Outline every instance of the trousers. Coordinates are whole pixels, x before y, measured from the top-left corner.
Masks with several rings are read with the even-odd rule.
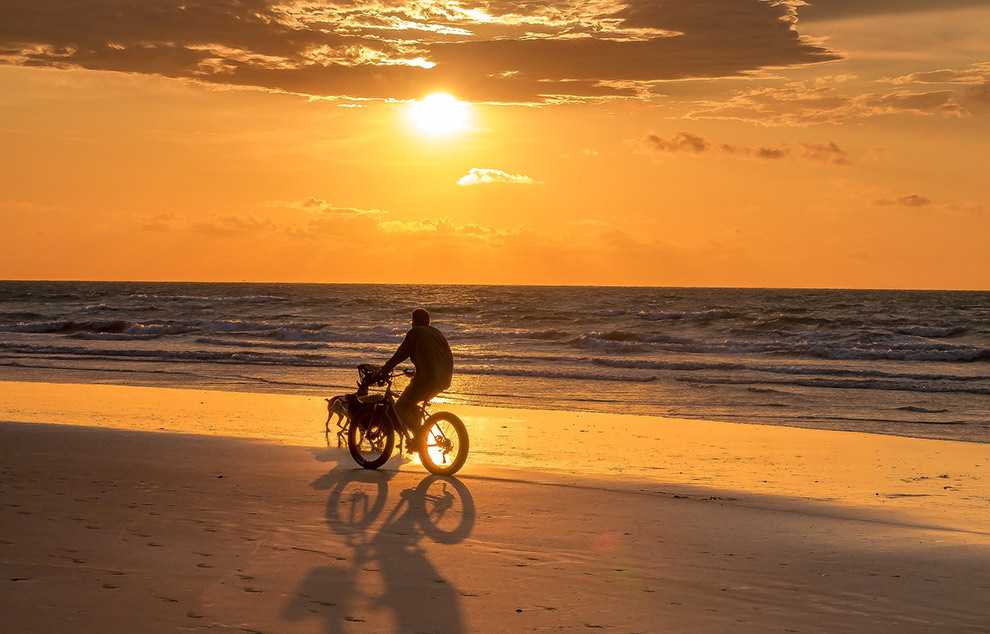
[[[405,388],[396,402],[395,409],[402,423],[414,431],[418,431],[420,421],[418,419],[418,404],[424,401],[429,401],[445,388],[437,388],[436,386],[417,382],[414,377],[409,385]]]

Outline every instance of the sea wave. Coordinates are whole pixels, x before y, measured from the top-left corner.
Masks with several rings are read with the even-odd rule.
[[[129,326],[128,322],[120,320],[102,321],[87,321],[79,322],[72,320],[51,320],[53,321],[26,322],[0,327],[0,331],[10,332],[39,334],[50,333],[70,333],[82,331],[90,331],[100,333],[121,333]]]
[[[689,312],[650,312],[642,311],[637,314],[639,318],[651,321],[674,320],[696,320],[719,319],[739,316],[732,312],[727,310],[705,310],[707,311]]]
[[[286,343],[263,341],[248,341],[233,339],[222,339],[206,337],[200,337],[194,340],[198,343],[214,346],[237,348],[261,348],[274,349],[327,350],[327,345],[323,343]]]
[[[23,322],[31,320],[47,319],[51,317],[47,315],[32,311],[27,311],[13,310],[11,311],[0,311],[0,321],[4,321]]]
[[[130,334],[111,332],[78,332],[68,335],[68,338],[87,341],[145,341],[158,338],[164,335],[160,333],[134,334]]]
[[[736,354],[758,353],[800,357],[807,356],[835,360],[887,360],[910,361],[965,362],[990,360],[990,348],[936,342],[911,336],[907,338],[872,332],[846,334],[838,336],[826,333],[807,333],[800,336],[777,337],[767,340],[732,338],[712,340],[618,330],[614,331],[586,333],[568,342],[570,346],[588,350],[606,350],[618,353],[640,353],[652,351],[667,351],[679,353]]]
[[[84,306],[79,312],[86,313],[117,312],[127,312],[131,313],[144,312],[162,312],[164,309],[155,304],[125,305],[118,305],[103,303]]]
[[[847,317],[825,316],[813,316],[786,314],[779,314],[774,316],[758,319],[747,325],[746,329],[767,330],[785,329],[781,332],[788,332],[787,329],[796,326],[818,328],[833,330],[858,328],[863,326],[863,322],[858,319]]]
[[[990,387],[957,385],[953,384],[921,383],[890,380],[866,379],[793,378],[776,380],[772,379],[740,377],[685,376],[674,378],[678,381],[691,384],[704,385],[785,385],[816,388],[853,389],[931,393],[959,393],[981,395],[990,395]]]
[[[151,320],[144,322],[131,322],[123,320],[87,321],[65,320],[51,320],[53,321],[25,322],[0,327],[0,331],[42,334],[64,334],[81,332],[106,333],[119,333],[137,335],[178,335],[194,332],[211,332],[224,333],[285,330],[292,331],[317,330],[324,327],[324,324],[316,323],[279,324],[263,321],[233,320],[195,320],[183,321]]]
[[[128,299],[156,302],[189,302],[215,304],[246,304],[267,303],[285,301],[282,297],[267,295],[231,296],[207,296],[185,295],[165,295],[143,294],[131,294]]]
[[[569,332],[553,329],[546,330],[536,330],[518,331],[509,334],[514,338],[540,340],[544,340],[555,341],[572,337]]]
[[[278,340],[294,342],[352,343],[366,343],[371,344],[398,343],[403,333],[389,330],[384,332],[379,329],[361,331],[341,332],[330,330],[321,330],[317,328],[280,327],[271,331],[270,336]]]
[[[917,326],[909,326],[911,327],[895,328],[891,330],[896,333],[929,338],[940,338],[949,337],[962,334],[967,330],[963,327],[939,327]]]
[[[290,354],[271,352],[236,350],[222,351],[194,349],[128,348],[106,348],[9,344],[0,344],[1,349],[23,354],[93,358],[137,359],[156,361],[196,361],[226,363],[296,365],[327,367],[349,367],[356,364],[349,358],[345,363],[339,360],[346,355]]]
[[[714,370],[732,370],[753,369],[745,364],[726,362],[665,361],[654,361],[644,360],[640,361],[628,360],[618,360],[599,358],[592,358],[592,364],[600,366],[621,369],[631,369],[673,371]]]
[[[927,373],[897,372],[860,367],[810,366],[802,365],[798,366],[763,363],[744,363],[717,361],[704,362],[700,361],[675,361],[631,360],[594,358],[590,361],[596,365],[607,367],[639,370],[662,371],[694,371],[713,370],[734,371],[743,370],[760,373],[806,376],[828,376],[894,379],[908,381],[935,381],[968,382],[985,381],[990,383],[990,375],[970,375]]]
[[[909,361],[964,362],[990,361],[990,348],[980,348],[964,346],[922,348],[906,346],[893,346],[895,347],[853,348],[832,347],[818,348],[811,348],[806,351],[810,354],[822,358],[837,360],[886,360]]]

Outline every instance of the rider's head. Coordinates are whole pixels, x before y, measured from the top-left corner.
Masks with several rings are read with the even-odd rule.
[[[427,310],[420,308],[416,308],[412,313],[412,326],[426,326],[430,324],[430,316]]]

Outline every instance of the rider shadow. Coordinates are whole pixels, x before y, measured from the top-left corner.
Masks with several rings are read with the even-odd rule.
[[[313,483],[314,488],[330,491],[326,516],[329,528],[343,536],[351,551],[350,556],[337,557],[339,564],[318,567],[310,571],[293,598],[284,608],[282,617],[292,620],[319,617],[324,623],[324,631],[329,633],[344,632],[348,622],[364,622],[384,610],[390,614],[395,632],[439,632],[455,634],[465,631],[458,592],[427,557],[419,542],[426,537],[443,544],[459,543],[471,534],[476,516],[473,499],[465,484],[453,477],[427,476],[414,487],[389,496],[389,482],[398,472],[345,469],[338,467]]]

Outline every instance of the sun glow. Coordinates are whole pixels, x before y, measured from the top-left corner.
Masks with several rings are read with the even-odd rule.
[[[425,133],[435,135],[444,135],[462,131],[468,128],[470,117],[470,104],[458,100],[447,93],[433,93],[420,100],[413,102],[408,106],[407,113],[409,120],[416,128]]]

